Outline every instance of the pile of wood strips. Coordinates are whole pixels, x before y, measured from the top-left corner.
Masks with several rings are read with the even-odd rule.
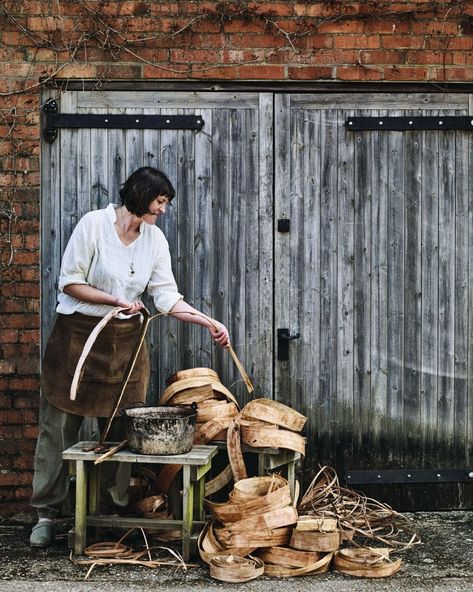
[[[227,503],[216,503],[206,500],[206,504],[214,518],[200,535],[198,545],[200,557],[209,565],[211,576],[223,581],[242,582],[257,577],[256,572],[262,570],[266,576],[287,577],[325,573],[331,566],[339,572],[357,577],[374,578],[387,577],[397,572],[403,563],[401,559],[392,560],[389,552],[405,550],[420,542],[419,537],[410,531],[407,519],[384,504],[365,498],[355,492],[339,488],[334,469],[324,468],[305,493],[296,512],[287,481],[278,475],[249,478],[237,481]],[[360,535],[374,543],[384,543],[383,547],[359,547],[357,540]],[[263,562],[263,566],[254,563],[257,558]],[[340,548],[346,544],[350,548]]]
[[[157,546],[150,547],[144,530],[140,527],[144,542],[144,549],[140,550],[135,550],[130,546],[124,544],[123,542],[134,529],[128,531],[118,541],[114,542],[105,541],[93,544],[87,547],[83,552],[89,559],[82,560],[74,559],[71,550],[70,560],[76,565],[90,566],[84,579],[88,579],[95,567],[99,566],[128,565],[141,566],[153,569],[161,567],[174,567],[186,570],[190,565],[185,563],[181,555],[176,551],[167,547]],[[171,559],[163,559],[156,556],[159,550],[167,552],[171,555]],[[153,551],[155,555],[153,558]]]
[[[379,544],[397,551],[403,551],[420,542],[420,538],[410,527],[409,520],[386,504],[370,498],[347,488],[341,487],[335,469],[328,467],[323,467],[315,476],[298,505],[298,510],[300,514],[336,519],[343,536],[349,540],[355,537],[370,541],[370,544]]]
[[[287,406],[269,399],[253,399],[240,411],[237,401],[231,393],[221,382],[216,372],[208,368],[196,368],[177,372],[166,381],[168,385],[159,401],[158,405],[188,405],[195,404],[197,408],[197,427],[193,444],[206,444],[213,441],[226,440],[229,464],[224,470],[205,485],[205,495],[210,495],[220,490],[232,480],[237,481],[248,477],[241,447],[242,443],[255,448],[263,448],[272,447],[288,449],[305,454],[306,439],[299,434],[306,421],[306,417]],[[156,482],[156,490],[165,493],[169,491],[173,480],[180,471],[181,465],[167,465],[162,467]]]

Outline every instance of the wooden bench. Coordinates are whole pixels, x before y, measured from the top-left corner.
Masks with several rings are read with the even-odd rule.
[[[142,518],[99,515],[99,495],[100,465],[94,465],[94,461],[100,456],[93,452],[84,452],[83,449],[92,447],[97,442],[79,442],[62,453],[63,459],[75,462],[76,484],[75,529],[73,546],[75,554],[82,555],[86,545],[88,526],[102,526],[122,528],[126,529],[135,527],[172,529],[178,527],[182,527],[182,548],[184,560],[188,560],[190,555],[190,539],[195,521],[203,522],[205,517],[203,504],[205,477],[211,467],[212,458],[217,454],[217,447],[210,445],[196,445],[187,454],[163,456],[136,454],[124,448],[103,462],[149,463],[158,464],[178,464],[183,466],[183,494],[182,499],[183,519],[168,521]]]

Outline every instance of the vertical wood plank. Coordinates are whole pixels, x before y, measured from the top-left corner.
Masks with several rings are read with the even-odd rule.
[[[235,341],[229,321],[229,293],[228,276],[230,262],[228,244],[230,239],[228,235],[229,215],[229,199],[231,191],[229,182],[230,158],[230,110],[218,109],[214,111],[212,120],[213,124],[212,134],[213,138],[212,149],[213,174],[212,217],[213,236],[214,242],[212,246],[214,250],[212,273],[213,312],[215,317],[226,325],[230,332],[230,337],[234,343]],[[214,352],[215,367],[219,369],[220,376],[223,381],[228,374],[228,358],[221,348],[216,348]]]
[[[440,133],[439,144],[439,292],[439,307],[438,311],[439,323],[439,384],[437,413],[438,424],[438,452],[442,456],[447,454],[453,443],[454,417],[454,383],[455,367],[454,363],[455,345],[454,331],[455,327],[455,254],[454,250],[455,240],[455,181],[454,177],[455,141],[455,132],[447,132]]]
[[[439,171],[438,166],[439,134],[435,132],[424,132],[422,148],[422,270],[422,310],[421,331],[422,371],[420,385],[421,400],[420,411],[421,433],[422,466],[436,468],[436,446],[438,379],[438,259],[439,221],[438,217],[439,203]]]
[[[354,359],[355,363],[353,435],[354,441],[354,454],[356,458],[361,460],[364,456],[363,451],[368,449],[368,435],[370,420],[370,411],[369,406],[371,385],[370,380],[371,365],[370,357],[371,280],[371,242],[370,238],[371,221],[372,180],[368,168],[370,154],[369,147],[372,140],[372,133],[356,133],[355,156],[354,164],[355,170],[355,222],[356,226],[354,271],[355,275],[354,326]],[[361,111],[360,116],[368,115],[368,113]]]
[[[194,242],[193,246],[195,299],[195,306],[205,314],[213,315],[211,283],[212,266],[215,261],[214,252],[214,229],[211,223],[214,194],[217,190],[213,184],[212,138],[213,122],[211,109],[205,109],[197,112],[203,119],[205,123],[204,128],[195,135],[195,160],[194,213]],[[200,328],[196,333],[194,346],[197,366],[204,367],[213,367],[213,350],[214,346],[209,332]]]
[[[385,436],[386,424],[387,359],[387,343],[388,339],[387,316],[387,303],[388,299],[387,280],[388,272],[387,255],[388,249],[387,240],[388,174],[389,159],[388,144],[388,134],[381,132],[373,132],[370,157],[371,180],[373,191],[373,198],[371,202],[371,318],[371,349],[370,358],[371,362],[370,429],[370,462],[375,466],[383,466],[386,455],[386,440]],[[385,116],[387,112],[379,112],[379,116]]]
[[[61,145],[58,140],[52,144],[47,143],[42,137],[41,142],[41,286],[41,360],[43,356],[45,346],[53,327],[57,297],[57,285],[62,251],[60,241],[61,210],[58,205],[60,201],[60,162],[61,154],[60,149]],[[42,104],[55,96],[55,92],[44,90],[41,96]]]
[[[61,240],[61,257],[67,244],[69,238],[79,219],[81,213],[78,210],[77,188],[78,186],[77,171],[78,161],[79,138],[80,130],[74,129],[62,129],[57,140],[60,144],[61,157],[60,166],[60,198],[61,220],[60,232]],[[70,112],[75,113],[77,109],[77,94],[73,92],[67,92],[62,95],[61,102],[61,110],[64,112]]]
[[[273,335],[274,330],[273,319],[274,304],[273,273],[274,258],[273,253],[273,184],[274,178],[273,129],[274,99],[272,93],[261,93],[259,102],[258,141],[254,148],[258,162],[258,169],[255,173],[259,182],[258,209],[257,213],[259,238],[257,255],[258,261],[258,292],[255,302],[249,302],[248,306],[256,318],[255,332],[252,337],[253,341],[253,357],[254,363],[247,367],[255,384],[256,391],[270,398],[274,397],[274,364]],[[254,237],[250,243],[254,249]],[[251,216],[251,209],[247,214]]]
[[[108,137],[108,131],[99,129],[90,129],[90,166],[91,170],[90,179],[90,195],[89,199],[90,205],[90,210],[100,209],[105,207],[111,202],[116,203],[120,203],[119,192],[119,188],[110,186],[109,175],[109,171],[110,159],[108,151],[109,146]],[[107,113],[106,109],[95,108],[90,110],[91,113]]]
[[[161,130],[160,138],[159,168],[169,177],[176,190],[176,196],[164,217],[158,223],[169,243],[173,271],[177,281],[179,277],[177,231],[178,219],[178,201],[185,198],[178,185],[178,168],[177,164],[178,158],[177,135],[174,130]],[[154,376],[154,388],[159,394],[165,387],[165,379],[181,368],[178,353],[178,320],[170,318],[162,317],[153,326],[153,343],[155,344],[154,353],[158,371]],[[159,114],[166,115],[175,113],[174,109],[161,109]],[[182,294],[182,289],[178,282],[178,288]]]
[[[304,205],[312,199],[312,193],[306,196],[305,189],[310,193],[313,189],[306,180],[305,156],[310,150],[307,139],[304,135],[309,122],[303,121],[310,116],[305,111],[299,110],[295,111],[291,109],[290,134],[291,147],[290,158],[291,176],[289,190],[282,198],[290,201],[290,262],[288,271],[289,277],[289,324],[283,326],[292,334],[297,332],[302,336],[298,339],[288,343],[289,352],[290,404],[295,408],[303,410],[305,401],[304,390],[305,382],[305,356],[300,354],[307,345],[306,329],[304,316],[306,296],[310,301],[310,294],[305,294],[305,265],[307,261],[305,244],[312,245],[311,236],[307,236],[307,242],[301,240],[317,221],[305,217]],[[314,152],[313,155],[319,164],[320,155]],[[318,120],[315,124],[318,133],[320,129]],[[319,393],[312,393],[317,397]],[[317,193],[315,200],[319,197]]]
[[[175,272],[179,288],[188,302],[194,306],[194,238],[195,234],[194,227],[194,160],[193,133],[188,130],[178,130],[176,134],[177,150],[177,187],[179,187],[179,199],[176,204],[177,212],[177,248],[178,258]],[[195,364],[194,337],[198,328],[191,324],[177,320],[180,368],[193,368]],[[187,110],[179,109],[177,114],[187,114]],[[198,330],[202,330],[199,325]]]
[[[338,384],[337,393],[337,406],[338,434],[336,450],[336,467],[344,467],[347,462],[351,463],[353,456],[353,441],[352,437],[353,421],[354,371],[354,285],[355,281],[354,272],[354,244],[357,228],[355,224],[354,201],[354,183],[355,171],[353,166],[355,146],[355,139],[354,134],[347,132],[344,126],[345,121],[352,112],[340,110],[338,114],[338,179],[337,183],[338,191],[338,275],[337,279],[338,309],[338,339],[337,380]]]
[[[254,374],[257,349],[256,345],[259,328],[259,312],[256,304],[259,299],[260,282],[259,277],[260,248],[259,244],[255,244],[255,239],[259,234],[260,230],[255,222],[259,212],[260,191],[259,170],[259,145],[261,141],[259,133],[259,109],[246,110],[244,119],[245,139],[242,156],[246,162],[246,173],[243,177],[242,196],[242,207],[240,212],[241,222],[245,227],[244,259],[245,263],[242,267],[243,281],[245,288],[243,296],[243,302],[245,321],[241,328],[240,338],[243,342],[239,349],[249,373]],[[242,382],[240,382],[241,401],[247,401],[251,398]],[[234,367],[233,375],[235,380],[242,380]],[[265,395],[273,396],[271,391]],[[253,216],[249,213],[253,211]]]
[[[320,179],[320,349],[320,406],[324,410],[323,425],[323,430],[319,429],[319,442],[323,450],[332,455],[335,444],[335,434],[337,419],[337,338],[338,334],[337,327],[337,272],[337,246],[338,220],[337,211],[338,199],[337,176],[337,137],[336,128],[337,120],[336,113],[330,110],[320,112],[320,144],[321,148]],[[306,396],[311,396],[309,390]]]
[[[467,365],[468,397],[468,407],[466,410],[466,463],[469,467],[473,461],[473,356],[473,349],[471,345],[473,342],[473,314],[469,306],[467,321],[468,352]],[[468,149],[467,153],[468,163],[468,175],[467,179],[468,189],[468,210],[467,214],[468,228],[468,302],[472,302],[473,296],[473,190],[473,138],[468,134]],[[473,113],[473,95],[470,95],[470,113]]]
[[[388,136],[388,147],[390,158],[388,177],[388,212],[387,243],[388,247],[387,260],[388,269],[387,288],[389,295],[387,307],[388,346],[387,355],[387,420],[386,439],[390,444],[387,453],[387,467],[399,467],[402,462],[402,428],[404,383],[403,379],[404,339],[404,252],[405,248],[404,235],[405,216],[404,212],[405,192],[403,167],[404,157],[404,143],[402,134],[394,133]],[[390,116],[399,116],[403,112],[392,110]]]
[[[143,130],[137,129],[127,129],[125,132],[125,147],[126,151],[125,172],[125,177],[122,181],[122,183],[137,169],[142,166],[144,161],[143,142]],[[140,108],[126,108],[126,114],[135,116],[138,121],[143,110]]]
[[[421,160],[422,132],[413,131],[404,135],[405,218],[404,297],[404,371],[403,414],[402,418],[404,439],[404,460],[407,466],[418,466],[419,461],[420,427],[420,386],[421,336],[420,332],[421,322],[421,234],[420,230],[421,216]]]
[[[454,303],[454,361],[455,367],[454,390],[454,446],[453,453],[455,465],[460,467],[467,466],[468,432],[467,433],[469,401],[468,392],[467,369],[469,345],[468,336],[468,312],[469,308],[468,291],[468,245],[469,241],[468,232],[469,191],[468,178],[469,163],[468,152],[468,132],[455,132],[455,169],[454,173],[455,181],[455,251],[454,262],[455,266]]]
[[[291,219],[291,200],[286,197],[291,195],[291,187],[292,177],[290,156],[291,152],[291,98],[289,94],[276,94],[275,99],[275,130],[279,130],[275,136],[275,202],[275,250],[274,254],[277,270],[275,277],[275,316],[274,339],[274,354],[277,358],[277,351],[276,330],[280,327],[290,328],[290,306],[289,289],[291,258],[291,233],[279,233],[277,227],[277,219]],[[280,402],[291,405],[289,362],[275,360],[275,379],[276,397]]]

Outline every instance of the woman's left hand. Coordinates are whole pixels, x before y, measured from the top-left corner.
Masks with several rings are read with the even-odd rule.
[[[216,320],[212,319],[209,328],[209,330],[212,336],[213,340],[223,347],[227,349],[230,345],[230,341],[229,334],[227,328],[223,324]]]

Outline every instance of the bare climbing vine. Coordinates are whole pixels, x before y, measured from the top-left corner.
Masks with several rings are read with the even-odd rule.
[[[351,21],[365,22],[380,19],[391,22],[428,20],[438,23],[437,43],[445,58],[452,38],[451,30],[445,29],[446,23],[455,23],[459,33],[469,34],[473,33],[473,16],[467,12],[472,3],[468,0],[443,1],[433,0],[418,4],[398,2],[395,6],[388,0],[368,0],[353,2],[343,0],[299,1],[298,6],[307,6],[307,11],[301,10],[299,15],[281,17],[272,9],[270,1],[263,4],[247,0],[223,0],[210,7],[207,2],[201,12],[185,16],[175,16],[171,25],[168,18],[160,31],[149,34],[135,30],[134,23],[136,19],[159,19],[163,16],[153,11],[154,2],[136,1],[132,12],[120,14],[120,2],[78,0],[66,3],[50,0],[44,13],[38,16],[46,25],[40,32],[30,25],[28,3],[15,0],[0,0],[0,18],[11,25],[30,45],[27,62],[31,66],[22,83],[13,88],[1,88],[0,131],[0,162],[11,177],[11,184],[0,186],[0,247],[8,249],[0,259],[0,268],[12,265],[14,257],[12,234],[17,218],[14,207],[17,188],[17,164],[21,154],[20,142],[15,139],[15,132],[27,110],[17,108],[18,97],[36,92],[42,85],[55,83],[58,93],[67,88],[67,66],[86,64],[88,60],[105,64],[96,82],[96,88],[102,88],[114,63],[126,61],[154,66],[157,72],[182,75],[189,78],[219,68],[236,68],[243,65],[275,62],[278,53],[292,52],[295,57],[304,50],[302,38],[318,35],[321,25]],[[229,63],[220,63],[216,65],[174,64],[150,56],[149,48],[158,48],[163,40],[175,39],[176,47],[198,46],[198,37],[205,23],[213,24],[224,34],[228,25],[236,21],[247,23],[259,23],[263,32],[285,41],[277,47],[241,52],[242,60],[237,56]],[[66,16],[70,5],[74,7],[74,19],[67,18],[69,28],[65,29]],[[113,3],[118,13],[110,17],[105,9]],[[363,68],[368,68],[356,57],[353,65]],[[37,64],[44,64],[38,81]],[[320,8],[316,12],[308,10],[316,5]],[[3,105],[10,99],[14,104]]]

